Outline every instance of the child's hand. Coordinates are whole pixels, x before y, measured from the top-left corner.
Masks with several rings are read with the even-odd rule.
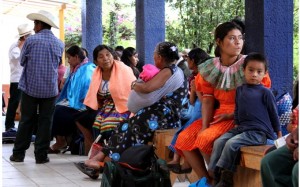
[[[212,125],[218,123],[222,121],[233,119],[233,114],[222,114],[214,116],[214,121],[209,124]]]
[[[294,131],[290,133],[286,139],[286,144],[288,148],[292,151],[294,151],[297,147],[298,149],[298,128],[297,128],[293,130]]]

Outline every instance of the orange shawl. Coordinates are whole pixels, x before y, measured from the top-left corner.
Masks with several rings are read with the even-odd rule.
[[[116,110],[121,113],[128,111],[127,104],[128,99],[131,89],[131,83],[136,79],[131,68],[122,62],[114,60],[114,62],[111,74],[109,81],[109,90],[111,94],[113,100],[115,104]],[[100,67],[97,67],[94,72],[92,76],[92,79],[86,96],[84,102],[85,105],[95,110],[98,110],[97,93],[101,84],[102,78],[102,72]]]

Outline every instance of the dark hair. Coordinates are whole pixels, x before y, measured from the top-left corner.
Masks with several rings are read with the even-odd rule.
[[[115,51],[113,49],[112,54],[114,60],[118,60],[119,62],[120,58],[119,54]]]
[[[115,51],[123,51],[124,49],[124,47],[122,46],[116,46],[115,49]]]
[[[75,45],[73,46],[72,46],[65,52],[68,54],[72,56],[73,57],[77,55],[78,55],[78,56],[81,61],[82,62],[85,58],[85,56],[82,50],[79,46]]]
[[[299,92],[298,94],[299,90],[299,80],[297,79],[294,84],[293,89],[293,98],[292,109],[295,109],[299,104]]]
[[[211,57],[205,52],[205,51],[200,48],[195,48],[193,49],[188,53],[188,57],[191,59],[193,59],[195,64],[198,65],[202,63],[208,59],[209,58]]]
[[[50,31],[51,27],[49,24],[48,24],[42,21],[38,20],[35,21],[39,21],[42,26],[43,29],[49,29]]]
[[[110,47],[106,45],[98,45],[93,51],[93,59],[95,63],[96,61],[98,56],[98,52],[104,50],[102,49],[107,49],[113,56],[114,54],[114,50]]]
[[[124,49],[121,57],[121,61],[128,66],[131,66],[132,64],[131,59],[130,61],[130,57],[134,56],[137,52],[136,52],[135,48],[131,47],[126,47],[128,48]]]
[[[240,30],[243,35],[243,31],[242,29],[239,25],[234,22],[225,22],[221,24],[215,29],[214,36],[215,42],[218,39],[222,41],[223,41],[226,35],[232,30],[236,29]],[[220,48],[218,45],[215,50],[215,52],[214,52],[216,57],[220,57]]]
[[[155,49],[155,52],[164,58],[167,63],[170,63],[174,61],[179,59],[178,50],[177,46],[173,43],[169,42],[161,42],[158,44],[157,45]]]
[[[251,61],[257,61],[263,63],[265,67],[265,71],[269,70],[268,69],[268,64],[266,59],[265,56],[259,53],[253,52],[254,53],[249,53],[245,59],[244,58],[243,69],[245,69],[246,68],[248,63]]]
[[[239,17],[236,17],[230,21],[233,22],[241,27],[242,31],[242,34],[246,33],[245,32],[245,25],[244,21],[241,21],[243,20]]]
[[[85,52],[86,56],[87,57],[88,57],[88,53],[87,49],[86,49],[82,47],[80,48]]]

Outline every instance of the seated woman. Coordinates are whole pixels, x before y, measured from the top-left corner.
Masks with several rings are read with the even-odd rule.
[[[127,66],[123,63],[114,59],[115,52],[109,47],[105,45],[99,45],[94,49],[93,54],[94,61],[97,67],[93,74],[91,83],[86,96],[84,103],[89,109],[89,110],[82,112],[78,117],[76,122],[77,126],[84,136],[86,154],[90,149],[91,145],[98,135],[101,134],[100,144],[102,143],[110,137],[112,132],[119,124],[121,122],[129,118],[130,113],[127,107],[127,101],[131,88],[131,83],[136,79],[130,67]]]
[[[210,58],[210,57],[205,51],[200,48],[193,48],[187,55],[186,60],[187,58],[188,68],[193,71],[192,72],[192,73],[188,79],[189,85],[189,93],[188,97],[189,101],[189,107],[193,107],[192,111],[188,110],[188,111],[192,112],[186,115],[190,116],[183,126],[178,130],[174,136],[169,148],[173,153],[174,151],[174,156],[172,161],[168,162],[168,166],[173,172],[177,173],[186,172],[180,170],[181,168],[179,164],[180,164],[180,155],[177,154],[175,148],[174,148],[178,135],[193,122],[198,119],[202,117],[201,110],[201,95],[199,92],[197,93],[195,85],[195,79],[198,74],[198,66],[206,60]],[[182,166],[188,168],[187,171],[191,171],[191,169],[186,160],[185,159],[184,166]]]
[[[154,59],[156,67],[160,69],[159,73],[155,75],[152,79],[146,82],[132,82],[132,86],[133,92],[141,93],[143,97],[149,96],[157,99],[155,103],[151,105],[138,110],[128,121],[121,123],[106,145],[104,145],[103,150],[95,156],[84,163],[76,163],[77,168],[92,178],[97,178],[101,168],[99,162],[103,162],[106,157],[116,161],[120,158],[120,154],[129,147],[140,144],[146,144],[152,141],[155,130],[162,129],[170,129],[180,127],[180,113],[182,100],[186,97],[188,91],[187,86],[182,70],[174,64],[178,58],[178,50],[175,44],[168,42],[161,42],[156,47],[154,53]],[[143,100],[135,98],[129,102],[140,102]]]
[[[136,48],[130,47],[128,47],[124,49],[122,53],[121,60],[123,62],[128,66],[131,67],[136,78],[138,78],[140,73],[137,67],[136,67],[138,63],[139,59],[138,58],[138,54],[135,49]]]
[[[79,112],[87,109],[83,103],[85,97],[90,83],[92,74],[96,66],[93,63],[89,62],[81,48],[75,45],[69,48],[66,52],[66,55],[69,63],[72,70],[69,76],[66,80],[65,85],[62,90],[58,98],[55,108],[54,116],[53,117],[52,134],[56,139],[56,143],[49,147],[48,153],[59,153],[61,149],[67,146],[67,142],[65,137],[72,134],[76,130],[75,117]]]
[[[215,31],[215,41],[217,45],[217,57],[207,60],[199,66],[199,78],[196,83],[198,91],[202,93],[202,118],[195,121],[183,131],[179,135],[175,145],[176,151],[184,156],[188,161],[199,178],[205,177],[202,183],[208,182],[210,184],[214,181],[209,175],[205,165],[205,160],[208,165],[209,163],[214,141],[223,134],[234,127],[233,115],[235,104],[235,94],[236,88],[242,84],[244,80],[244,75],[242,69],[242,65],[246,56],[241,54],[244,42],[243,37],[242,30],[239,26],[232,22],[225,22],[217,27]],[[270,86],[270,80],[268,74],[263,80],[264,85]],[[220,104],[218,109],[214,109],[215,100],[218,100]],[[181,170],[188,170],[182,167]]]

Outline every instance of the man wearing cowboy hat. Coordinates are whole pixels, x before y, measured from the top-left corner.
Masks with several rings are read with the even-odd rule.
[[[18,88],[19,81],[22,73],[23,68],[20,64],[20,56],[21,50],[26,39],[27,38],[31,35],[32,31],[32,30],[28,24],[23,24],[18,26],[18,31],[19,35],[17,36],[19,37],[18,41],[13,43],[10,48],[9,52],[10,76],[10,88],[9,92],[10,94],[10,98],[8,104],[6,116],[5,121],[5,131],[7,132],[3,132],[2,135],[3,140],[8,139],[14,139],[16,135],[15,123],[14,122],[15,117],[17,109],[19,105],[21,93],[19,89]]]
[[[12,154],[9,160],[16,162],[23,162],[25,157],[25,152],[29,147],[32,134],[32,130],[37,117],[36,113],[38,109],[38,124],[35,142],[35,151],[34,149],[36,163],[39,164],[49,162],[48,153],[48,149],[50,145],[51,129],[53,112],[54,112],[55,99],[58,94],[58,85],[57,81],[58,77],[58,67],[61,60],[64,48],[64,44],[59,39],[55,37],[51,30],[51,27],[58,28],[56,19],[51,13],[42,10],[37,13],[31,13],[26,17],[34,22],[34,30],[36,34],[28,38],[25,42],[21,52],[20,62],[23,67],[23,71],[18,88],[22,91],[21,102],[21,109],[22,113]]]

